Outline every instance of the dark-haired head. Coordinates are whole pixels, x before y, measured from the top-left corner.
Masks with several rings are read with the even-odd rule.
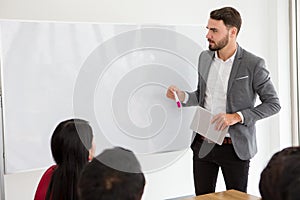
[[[94,152],[93,141],[93,136],[92,129],[88,122],[84,120],[80,119],[70,119],[62,122],[58,124],[53,133],[51,140],[51,149],[53,158],[57,165],[57,167],[53,174],[49,187],[47,194],[47,199],[68,199],[72,200],[77,199],[77,194],[76,190],[77,180],[80,173],[85,164],[92,158]]]
[[[238,28],[237,29],[237,34],[238,34],[241,27],[242,22],[240,14],[237,10],[231,7],[225,7],[211,11],[210,16],[211,19],[217,20],[221,20],[224,22],[225,26],[229,28],[234,27]]]
[[[101,199],[110,200],[137,200],[141,199],[143,192],[145,184],[145,178],[142,172],[140,164],[135,156],[132,151],[118,147],[106,150],[92,160],[83,170],[80,177],[78,184],[78,191],[80,200],[97,200]]]
[[[88,122],[84,120],[80,119],[69,119],[58,124],[58,125],[55,129],[51,139],[51,149],[53,158],[59,166],[62,162],[76,162],[80,160],[82,162],[86,162],[89,155],[89,151],[92,147],[92,143],[93,137],[92,129]]]
[[[262,172],[259,185],[259,189],[263,200],[298,200],[300,196],[300,147],[288,147],[274,154]]]

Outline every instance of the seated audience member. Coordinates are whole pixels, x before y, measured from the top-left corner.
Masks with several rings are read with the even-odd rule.
[[[265,168],[262,172],[259,185],[259,189],[263,200],[300,200],[300,147],[288,147],[274,154]]]
[[[77,200],[77,184],[80,173],[84,166],[93,158],[95,150],[95,144],[94,144],[92,128],[87,121],[80,119],[70,119],[60,123],[55,129],[51,139],[51,149],[53,158],[56,164],[47,169],[43,175],[38,185],[35,195],[35,200]]]
[[[114,148],[105,150],[84,167],[78,182],[78,194],[80,200],[140,200],[142,196],[145,184],[145,178],[138,160],[132,151],[119,147]]]

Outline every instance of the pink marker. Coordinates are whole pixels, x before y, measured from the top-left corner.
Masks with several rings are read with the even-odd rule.
[[[177,104],[178,108],[182,107],[181,106],[181,102],[180,102],[176,92],[174,91],[173,91],[175,98],[175,100]]]

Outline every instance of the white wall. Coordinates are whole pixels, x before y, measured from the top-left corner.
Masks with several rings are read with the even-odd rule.
[[[264,58],[271,73],[272,79],[279,94],[282,107],[280,114],[258,122],[257,127],[257,134],[259,153],[251,160],[248,190],[250,194],[259,195],[258,187],[259,175],[264,166],[274,152],[291,144],[290,106],[289,75],[289,45],[288,1],[274,0],[251,0],[246,1],[230,0],[226,1],[216,0],[206,1],[192,0],[188,1],[176,0],[166,0],[162,1],[154,0],[100,0],[51,0],[46,1],[36,0],[0,0],[0,19],[14,19],[60,21],[76,21],[112,23],[163,24],[206,24],[208,16],[210,10],[227,5],[235,6],[240,12],[243,20],[242,28],[238,39],[240,46]],[[144,199],[161,199],[192,194],[193,190],[191,150],[188,150],[180,159],[168,167],[156,172],[146,174],[147,184],[144,195]],[[7,200],[32,199],[37,184],[43,170],[37,170],[31,172],[7,175],[4,176],[5,186],[5,195]],[[221,178],[218,184],[218,190],[224,190],[224,184]],[[40,155],[31,155],[37,157]]]

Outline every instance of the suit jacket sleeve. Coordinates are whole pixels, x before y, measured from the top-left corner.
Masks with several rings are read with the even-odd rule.
[[[271,81],[268,70],[266,69],[264,60],[263,59],[259,59],[254,69],[252,87],[255,93],[258,94],[261,103],[254,107],[242,110],[241,111],[244,117],[244,125],[248,126],[253,125],[254,125],[256,121],[270,116],[276,113],[281,109],[278,96],[277,95],[276,91]]]

